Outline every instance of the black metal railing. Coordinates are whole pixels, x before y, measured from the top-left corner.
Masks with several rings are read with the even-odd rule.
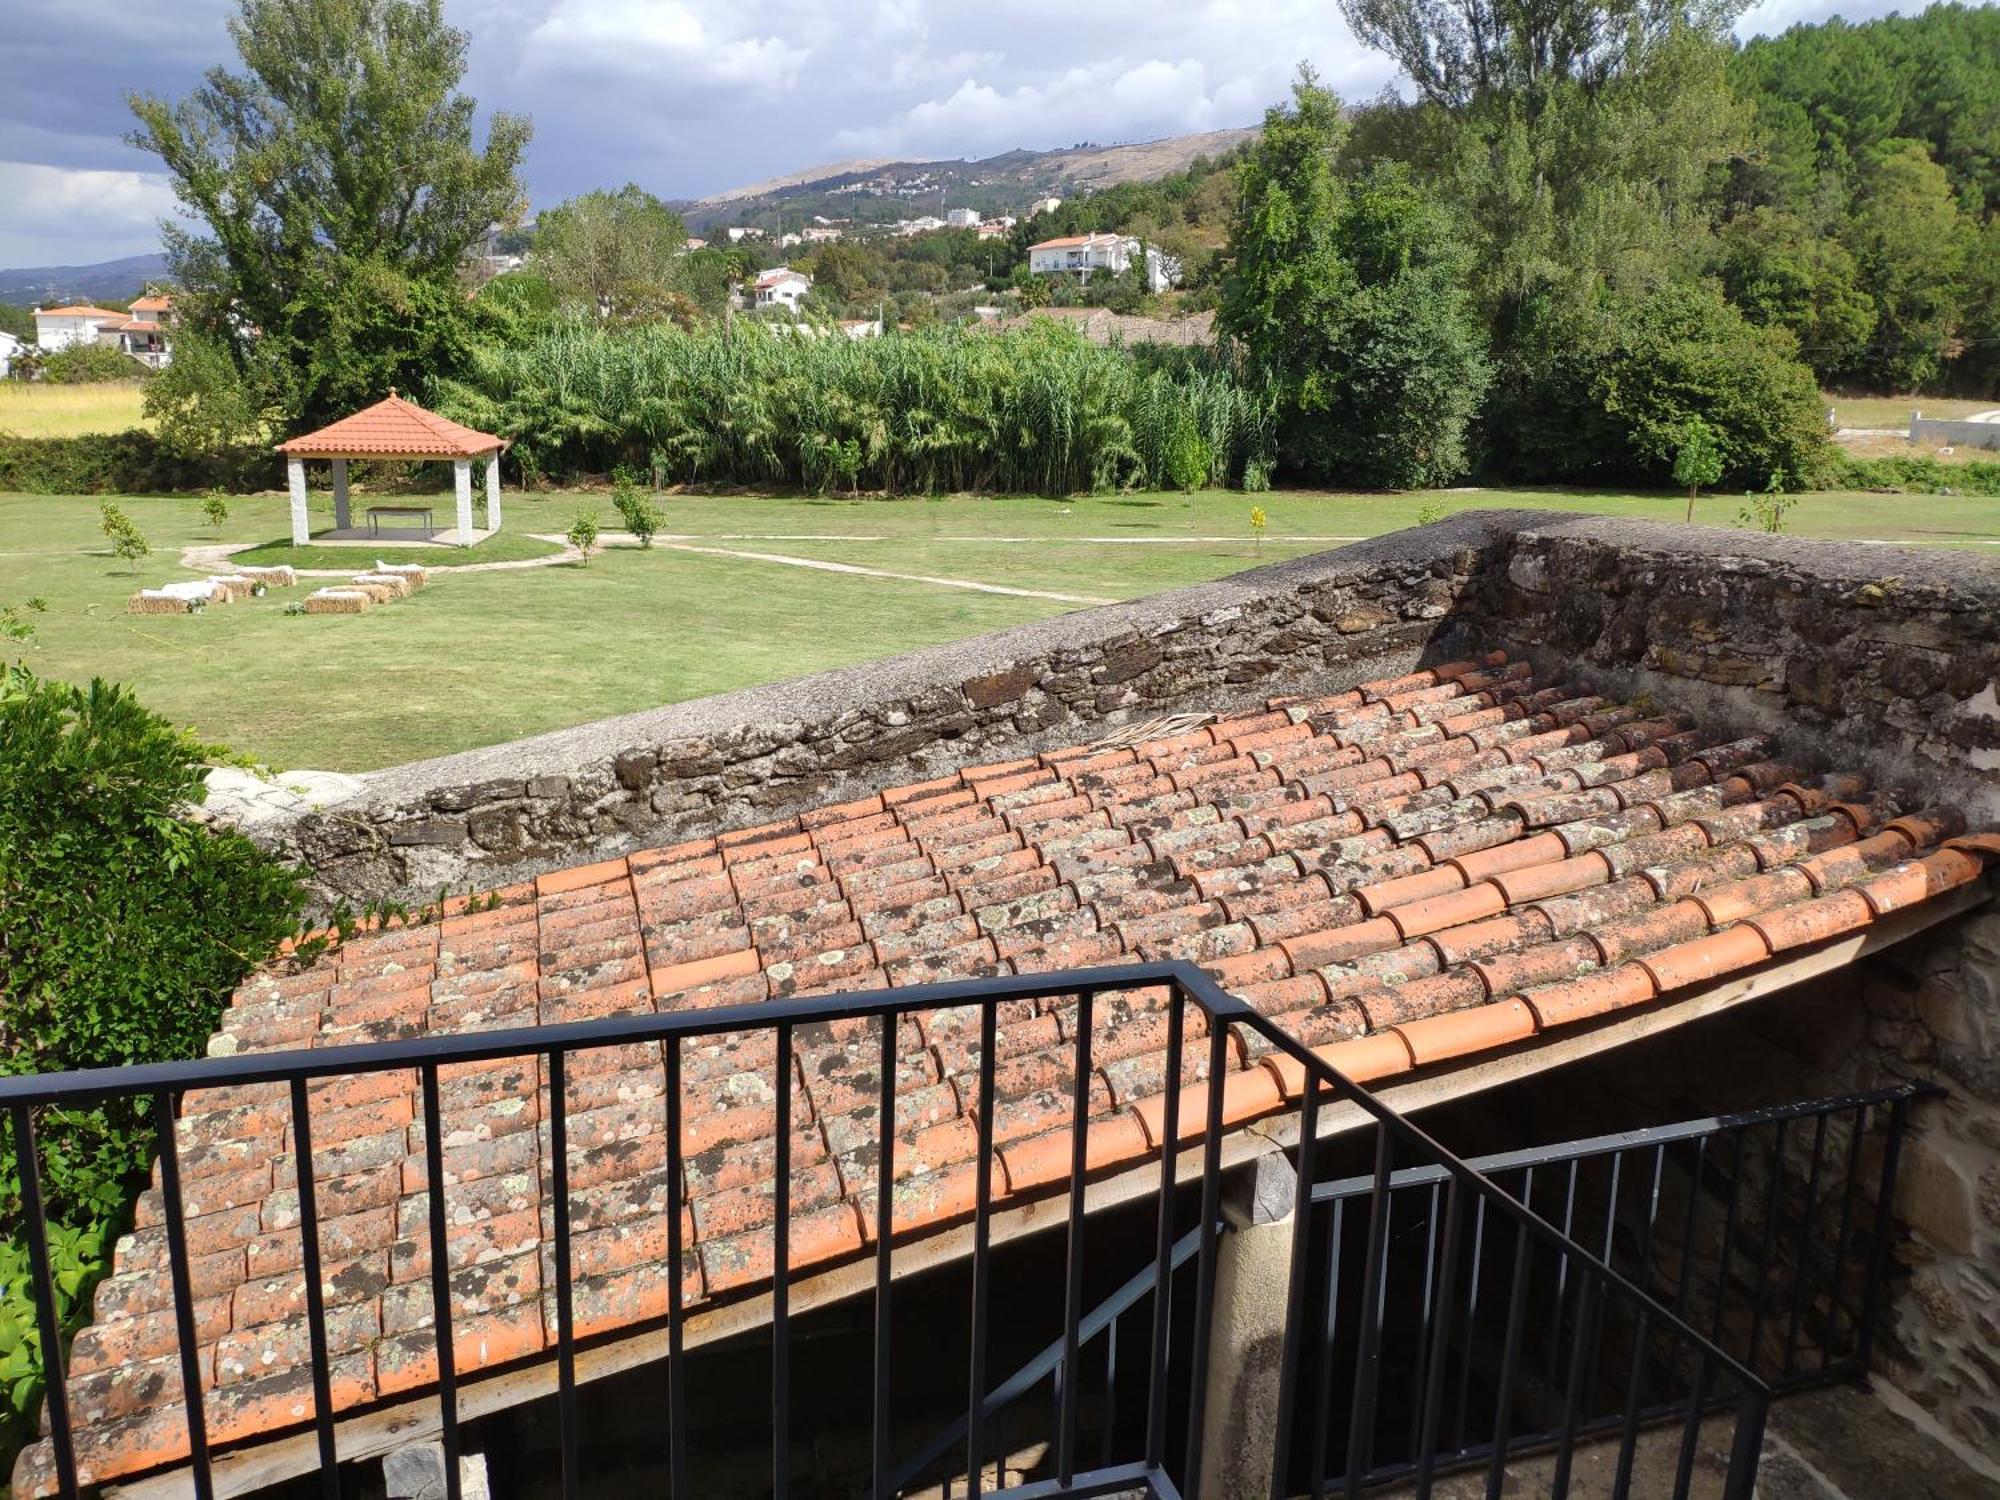
[[[1719,1405],[1707,1349],[1684,1334],[1697,1329],[1775,1392],[1833,1383],[1865,1372],[1883,1276],[1898,1159],[1912,1102],[1937,1088],[1912,1085],[1471,1158],[1465,1164],[1590,1251],[1551,1253],[1538,1268],[1532,1248],[1490,1218],[1484,1198],[1457,1220],[1439,1203],[1454,1181],[1445,1168],[1425,1164],[1315,1184],[1312,1193],[1314,1250],[1326,1278],[1314,1294],[1327,1348],[1359,1313],[1353,1283],[1363,1217],[1383,1236],[1413,1245],[1399,1283],[1377,1289],[1386,1317],[1421,1334],[1383,1376],[1390,1388],[1436,1390],[1440,1421],[1427,1443],[1414,1396],[1400,1403],[1411,1419],[1400,1429],[1360,1434],[1361,1450],[1335,1454],[1339,1472],[1357,1464],[1364,1485],[1406,1479],[1425,1461],[1444,1469],[1489,1464],[1556,1446],[1570,1429],[1592,1437],[1677,1419],[1686,1423],[1677,1473],[1693,1462],[1698,1423]],[[1672,1313],[1684,1336],[1668,1340],[1653,1309],[1622,1295],[1587,1299],[1593,1264],[1616,1269]],[[1881,1147],[1871,1164],[1863,1156],[1871,1128]]]
[[[998,1009],[1027,1000],[1068,1006],[1070,1182],[1088,1169],[1094,1018],[1100,996],[1148,988],[1166,990],[1151,1287],[1170,1287],[1176,1265],[1193,1265],[1188,1298],[1153,1295],[1138,1379],[1144,1418],[1087,1457],[1080,1434],[1080,1374],[1060,1380],[1052,1445],[1035,1478],[986,1493],[1003,1496],[1199,1493],[1218,1256],[1226,1088],[1233,1049],[1249,1043],[1291,1062],[1303,1081],[1297,1106],[1298,1201],[1292,1226],[1280,1406],[1271,1440],[1269,1493],[1349,1493],[1374,1481],[1392,1428],[1415,1434],[1404,1459],[1421,1495],[1467,1415],[1462,1399],[1448,1409],[1444,1393],[1470,1352],[1496,1373],[1495,1453],[1511,1452],[1529,1316],[1565,1318],[1550,1492],[1562,1495],[1577,1444],[1615,1414],[1621,1422],[1620,1493],[1648,1413],[1637,1398],[1601,1412],[1595,1371],[1624,1366],[1640,1398],[1673,1369],[1694,1381],[1676,1495],[1685,1494],[1695,1439],[1726,1418],[1732,1427],[1723,1494],[1748,1497],[1772,1386],[1661,1300],[1185,963],[1155,963],[0,1081],[0,1106],[12,1120],[41,1326],[54,1328],[33,1119],[39,1109],[116,1098],[151,1100],[157,1132],[185,1421],[188,1483],[197,1497],[217,1494],[196,1338],[174,1117],[188,1090],[269,1082],[287,1085],[299,1188],[302,1275],[314,1378],[311,1421],[323,1494],[339,1495],[343,1413],[335,1412],[329,1374],[307,1086],[316,1078],[413,1070],[420,1082],[436,1348],[436,1426],[444,1441],[447,1492],[459,1495],[460,1363],[455,1358],[439,1070],[509,1058],[540,1059],[546,1078],[554,1340],[562,1492],[584,1494],[572,1270],[569,1060],[597,1048],[663,1043],[668,1255],[662,1450],[674,1497],[691,1490],[684,1302],[682,1048],[693,1041],[760,1032],[775,1039],[774,1266],[789,1264],[792,1043],[799,1027],[843,1021],[879,1026],[868,1493],[895,1494],[911,1456],[897,1452],[891,1373],[895,1370],[896,1034],[902,1017],[978,1008],[975,1203],[971,1215],[964,1445],[966,1492],[979,1495],[991,1457],[989,1352],[995,1269],[995,1080]],[[1392,1185],[1406,1167],[1440,1173],[1442,1229],[1409,1401],[1392,1400]],[[1325,1110],[1358,1109],[1375,1136],[1358,1299],[1314,1291],[1346,1258],[1315,1231],[1313,1163]],[[1458,1315],[1468,1224],[1510,1240],[1507,1334],[1495,1363]],[[801,1489],[792,1473],[791,1293],[785,1274],[770,1290],[771,1493]],[[1080,1373],[1083,1345],[1096,1331],[1087,1298],[1084,1194],[1070,1191],[1066,1215],[1059,1370]],[[54,1489],[78,1493],[77,1434],[53,1338],[46,1422]],[[1630,1350],[1607,1342],[1608,1309],[1636,1328]]]

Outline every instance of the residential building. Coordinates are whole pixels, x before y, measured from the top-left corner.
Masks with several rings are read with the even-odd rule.
[[[1025,212],[1026,216],[1031,218],[1044,213],[1051,213],[1059,208],[1064,200],[1059,197],[1047,196],[1031,202]]]
[[[35,308],[32,314],[36,324],[36,345],[39,353],[48,354],[79,344],[105,342],[102,331],[107,325],[114,326],[127,322],[128,314],[87,304],[71,304],[50,308]]]
[[[790,248],[798,246],[804,241],[801,233],[788,231],[781,234],[776,242],[782,248]]]
[[[112,328],[99,330],[119,349],[152,369],[164,368],[171,361],[171,343],[168,328],[172,307],[171,297],[149,294],[131,303],[130,316],[121,320]],[[520,257],[510,257],[518,264]]]
[[[842,240],[844,232],[839,226],[816,224],[804,228],[801,234],[803,241],[810,244],[827,243]]]
[[[1037,243],[1029,248],[1029,270],[1035,274],[1076,274],[1086,284],[1092,272],[1123,274],[1134,258],[1143,252],[1148,290],[1157,292],[1178,283],[1180,272],[1179,262],[1133,236],[1103,232],[1061,237]]]
[[[762,240],[766,235],[762,228],[751,226],[728,226],[725,232],[730,243],[734,244],[749,240]]]
[[[946,226],[952,228],[976,228],[981,222],[979,213],[974,209],[967,207],[948,209],[944,217]]]
[[[9,378],[12,362],[24,346],[22,340],[10,333],[0,331],[0,379]]]
[[[774,306],[782,306],[796,313],[802,300],[810,291],[812,284],[811,277],[783,265],[761,272],[749,286],[749,303],[752,308],[759,309]]]
[[[1017,221],[1012,215],[1004,215],[983,221],[977,226],[978,237],[983,241],[1003,237],[1012,230]]]
[[[899,221],[895,229],[899,235],[908,236],[939,230],[947,227],[945,220],[935,216],[925,215],[912,219]]]

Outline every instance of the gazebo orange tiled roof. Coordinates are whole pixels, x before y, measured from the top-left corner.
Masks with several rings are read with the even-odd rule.
[[[457,525],[460,541],[468,541],[472,530],[471,462],[482,458],[487,461],[486,530],[499,528],[498,459],[508,445],[504,438],[464,426],[402,398],[392,389],[387,398],[327,426],[277,445],[275,450],[286,457],[292,500],[293,545],[306,545],[310,539],[307,520],[304,462],[310,459],[329,459],[334,465],[335,529],[340,532],[350,526],[346,476],[346,461],[355,458],[419,461],[452,460],[456,469]]]

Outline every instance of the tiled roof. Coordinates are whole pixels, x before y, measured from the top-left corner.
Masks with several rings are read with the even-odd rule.
[[[300,1048],[1162,957],[1196,962],[1337,1067],[1364,1082],[1477,1055],[1698,987],[1974,882],[1999,845],[1936,810],[1899,817],[1855,775],[1807,777],[1753,738],[1716,743],[1679,715],[1617,704],[1493,656],[1240,714],[1128,747],[1087,746],[964,770],[776,823],[548,875],[436,923],[355,939],[303,972],[272,971],[241,987],[212,1051]],[[282,1087],[248,1086],[189,1094],[181,1118],[182,1167],[210,1435],[225,1443],[297,1426],[311,1418],[295,1190]],[[433,1383],[421,1098],[409,1074],[324,1079],[311,1090],[336,1401],[347,1408]],[[533,1061],[461,1067],[442,1078],[458,1361],[468,1371],[541,1354],[554,1340],[544,1071]],[[661,1317],[665,1307],[664,1066],[657,1045],[576,1055],[568,1073],[578,1332],[589,1336]],[[698,1302],[753,1291],[772,1276],[774,1051],[768,1033],[684,1048],[686,1299]],[[72,1355],[71,1394],[89,1467],[100,1477],[161,1465],[185,1451],[158,1191],[148,1192]],[[821,1266],[863,1251],[874,1226],[875,1025],[802,1025],[794,1054],[793,1267]],[[960,1219],[973,1207],[978,1027],[972,1011],[906,1018],[899,1036],[896,1230],[914,1237]],[[1067,1182],[1074,1004],[1010,1007],[998,1026],[995,1190],[1006,1204]],[[1147,991],[1097,1001],[1088,1153],[1094,1170],[1140,1162],[1160,1145],[1165,996]],[[1299,1068],[1238,1033],[1224,1096],[1230,1125],[1282,1109],[1302,1086]],[[1205,1076],[1199,1014],[1191,1011],[1186,1085]],[[46,1449],[32,1449],[23,1477],[46,1479]]]
[[[392,391],[387,398],[317,431],[277,445],[277,452],[296,457],[376,456],[414,458],[453,458],[482,456],[507,446],[501,438],[466,427],[403,399]]]
[[[127,315],[120,311],[79,304],[35,309],[33,314],[38,317],[82,317],[86,318],[123,320]]]
[[[170,310],[172,305],[171,297],[164,295],[150,295],[134,300],[131,304],[131,309],[135,312],[162,312]]]
[[[1029,247],[1030,251],[1052,249],[1085,247],[1100,243],[1115,243],[1121,236],[1106,232],[1095,232],[1086,234],[1054,238],[1034,244]]]

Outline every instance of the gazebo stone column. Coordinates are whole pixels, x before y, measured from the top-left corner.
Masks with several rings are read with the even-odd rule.
[[[456,500],[456,523],[459,534],[459,545],[471,546],[473,525],[471,459],[461,458],[454,461]]]
[[[500,489],[500,456],[497,452],[486,460],[485,479],[485,525],[487,530],[497,532],[502,526],[502,511]]]
[[[308,511],[308,500],[304,462],[300,457],[289,457],[287,463],[292,541],[294,546],[307,546],[310,541]]]
[[[334,522],[337,530],[345,531],[351,527],[351,517],[348,481],[348,460],[344,458],[334,458],[331,465],[334,507]]]

